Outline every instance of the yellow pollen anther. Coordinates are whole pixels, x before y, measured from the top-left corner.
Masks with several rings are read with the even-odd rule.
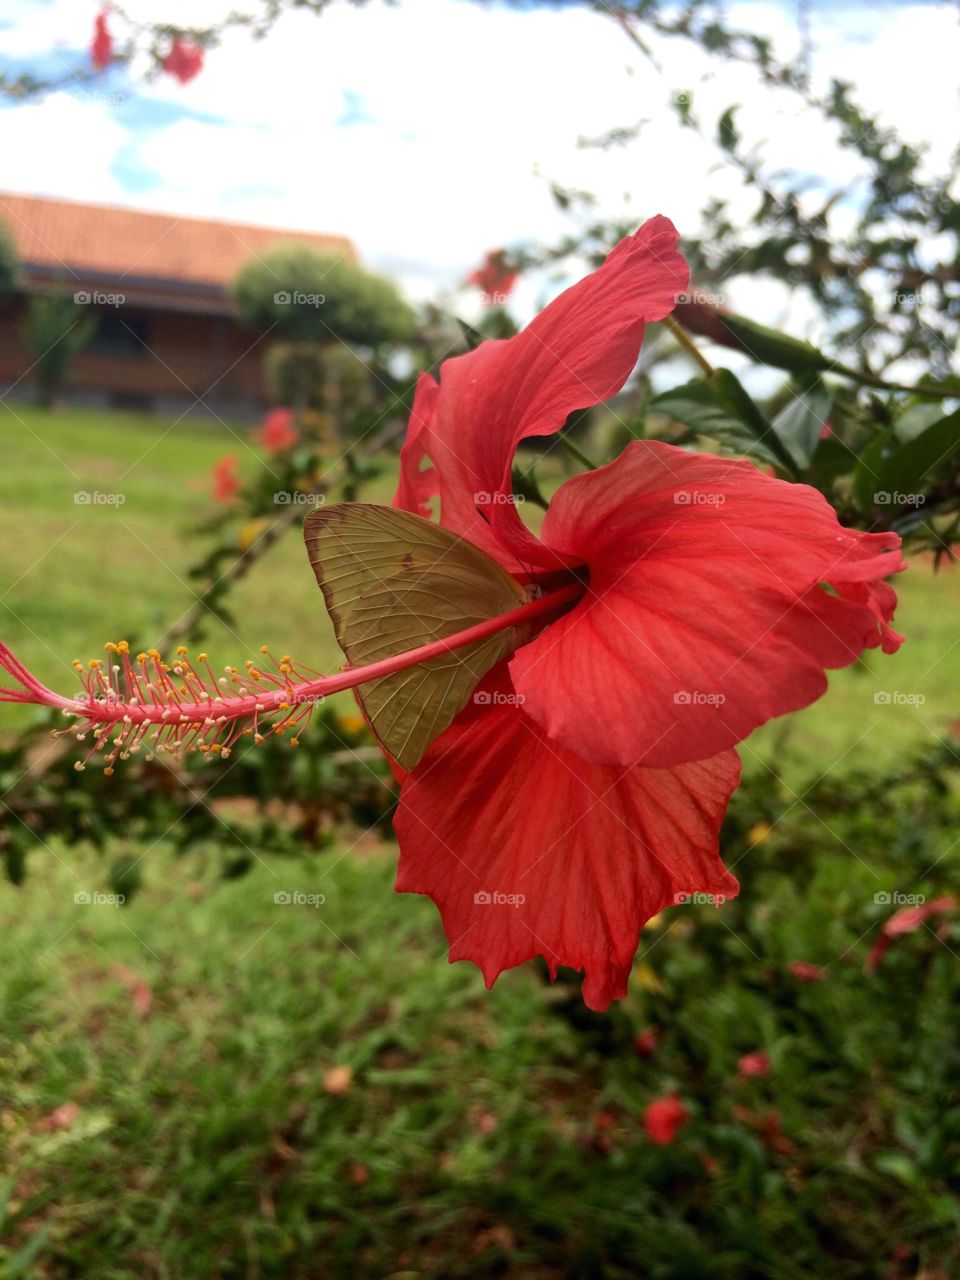
[[[128,641],[124,640],[118,643],[116,647],[118,653],[124,654],[128,654],[130,646]]]
[[[259,647],[262,654],[269,654],[269,647],[266,645],[263,645]]]
[[[176,649],[177,654],[182,656],[187,655],[189,651],[186,646],[181,645]]]
[[[108,776],[113,776],[114,770],[112,766],[108,766],[103,769],[104,775]]]

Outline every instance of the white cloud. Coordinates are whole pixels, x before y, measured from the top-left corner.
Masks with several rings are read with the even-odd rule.
[[[836,132],[791,96],[766,90],[749,68],[718,63],[680,43],[653,40],[663,75],[627,42],[614,20],[586,9],[521,11],[439,0],[333,7],[320,19],[303,12],[287,14],[263,43],[233,32],[189,86],[163,77],[144,84],[131,74],[127,87],[138,95],[128,111],[92,101],[79,105],[62,93],[6,113],[5,124],[19,145],[5,148],[4,185],[9,188],[351,235],[370,264],[396,271],[415,297],[454,287],[485,249],[513,241],[556,239],[571,227],[550,196],[546,179],[598,192],[598,216],[668,213],[683,230],[696,228],[698,211],[710,196],[723,194],[744,217],[751,206],[732,174],[717,169],[717,151],[663,110],[670,89],[694,89],[694,110],[711,133],[720,110],[737,101],[743,136],[762,141],[769,164],[819,172],[831,184],[850,185],[858,167],[835,143]],[[930,133],[939,159],[952,147],[959,29],[942,6],[815,8],[818,78],[834,73],[854,80],[868,104],[884,109],[919,139]],[[8,0],[1,16],[17,19],[3,44],[8,55],[39,55],[62,40],[83,56],[96,6],[61,0],[42,6]],[[733,5],[731,19],[772,34],[781,53],[793,53],[798,39],[793,13],[774,4]],[[577,148],[577,139],[648,118],[636,144],[602,153]],[[161,178],[158,188],[124,187],[124,165],[131,157]],[[136,18],[170,16],[170,0],[139,0],[128,7]],[[224,12],[223,0],[191,0],[190,22]],[[350,93],[363,122],[339,126]],[[542,285],[526,283],[518,301],[530,309]],[[787,297],[763,295],[767,319]],[[163,125],[172,103],[191,113]],[[143,127],[144,110],[157,108],[155,126]]]

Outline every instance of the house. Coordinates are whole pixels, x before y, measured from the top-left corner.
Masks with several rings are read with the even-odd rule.
[[[19,336],[28,294],[56,291],[71,293],[79,306],[90,307],[99,321],[94,338],[73,360],[64,394],[66,399],[91,405],[249,418],[259,413],[269,399],[262,375],[263,337],[238,325],[228,288],[246,261],[281,243],[300,242],[327,253],[356,257],[351,241],[340,236],[277,229],[64,200],[0,193],[0,220],[10,233],[19,258],[18,291],[0,302],[0,394],[20,399],[29,395],[29,357]]]

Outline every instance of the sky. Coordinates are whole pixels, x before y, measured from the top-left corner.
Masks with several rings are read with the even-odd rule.
[[[336,5],[321,17],[291,12],[262,43],[236,32],[208,56],[204,71],[186,87],[166,76],[145,82],[141,67],[115,68],[81,89],[53,92],[36,101],[0,107],[1,187],[7,190],[350,235],[367,265],[394,275],[413,299],[448,300],[487,249],[502,245],[553,242],[577,225],[554,205],[549,183],[597,191],[600,215],[667,213],[682,231],[696,232],[699,211],[710,196],[727,195],[749,210],[713,145],[678,127],[665,105],[676,92],[692,90],[695,110],[712,135],[718,113],[732,102],[741,103],[738,125],[775,167],[798,169],[848,189],[848,208],[856,204],[858,173],[823,122],[788,96],[765,90],[745,67],[720,66],[677,42],[653,42],[659,69],[631,46],[611,17],[574,7],[518,9],[453,0],[372,1],[367,7]],[[930,143],[932,165],[941,164],[956,141],[960,20],[955,4],[837,3],[813,0],[814,70],[821,80],[834,73],[856,83],[860,97],[913,140]],[[0,69],[48,75],[85,65],[97,5],[80,0],[0,0]],[[795,7],[761,1],[729,5],[730,19],[771,35],[782,54],[797,48]],[[226,0],[129,0],[127,11],[139,18],[201,22],[234,6]],[[752,282],[727,302],[773,323],[788,304],[776,287]],[[647,121],[636,145],[603,153],[577,145],[580,140],[641,119]],[[558,286],[534,274],[517,292],[516,310],[527,316]]]

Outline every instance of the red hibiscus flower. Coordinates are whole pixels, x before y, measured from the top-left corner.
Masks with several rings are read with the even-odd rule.
[[[104,70],[111,62],[113,55],[113,41],[107,25],[108,10],[104,9],[95,17],[94,35],[90,48],[90,55],[93,66],[98,70]]]
[[[826,976],[826,970],[820,965],[802,961],[791,961],[787,967],[791,975],[800,981],[811,983],[824,980]]]
[[[768,1054],[764,1051],[755,1051],[742,1056],[738,1060],[738,1074],[745,1078],[757,1078],[769,1075],[771,1071],[771,1062]]]
[[[307,550],[333,613],[323,559],[337,560],[332,580],[365,574],[349,601],[367,655],[335,676],[314,678],[285,658],[278,668],[229,677],[242,690],[228,699],[184,656],[172,670],[187,672],[190,701],[173,707],[160,654],[122,655],[123,689],[94,664],[81,700],[67,700],[40,685],[2,645],[0,661],[23,689],[0,689],[0,699],[59,707],[112,758],[156,731],[163,746],[199,741],[198,750],[222,751],[274,714],[280,730],[300,724],[318,695],[373,683],[416,665],[421,690],[431,670],[471,676],[472,695],[452,721],[404,692],[414,724],[449,725],[420,742],[405,771],[395,824],[400,848],[397,889],[431,895],[441,913],[452,959],[471,959],[491,985],[500,972],[541,954],[553,975],[561,964],[583,971],[583,1000],[598,1011],[624,995],[643,923],[663,909],[701,893],[720,903],[740,888],[718,857],[718,829],[740,773],[734,745],[767,719],[809,704],[826,689],[825,670],[852,664],[866,647],[895,650],[901,639],[890,628],[896,595],[882,579],[904,567],[895,533],[866,534],[841,527],[827,501],[813,489],[762,474],[751,463],[703,455],[654,441],[635,441],[613,463],[569,480],[556,492],[537,538],[520,519],[512,490],[513,455],[522,439],[559,432],[571,413],[607,399],[621,389],[636,364],[646,323],[665,318],[689,278],[672,223],[658,216],[620,243],[597,271],[561,295],[521,333],[444,362],[439,382],[424,374],[417,388],[394,505],[405,513],[401,563],[382,555],[382,508],[341,506],[310,515]],[[475,571],[478,550],[503,602],[468,626],[459,608],[443,615],[462,628],[391,651],[383,605],[369,605],[364,581],[381,601],[431,541],[462,552],[461,572]],[[444,666],[447,653],[491,639],[492,667]],[[349,520],[366,521],[364,554],[335,550]],[[449,573],[443,591],[421,592],[425,611],[445,609],[460,580]],[[423,521],[438,497],[443,539]],[[226,458],[220,465],[231,496],[239,485]],[[139,697],[147,672],[156,703]],[[320,550],[321,533],[335,549]]]
[[[680,1130],[689,1120],[689,1112],[675,1093],[652,1101],[645,1110],[643,1120],[645,1130],[652,1140],[659,1145],[667,1145],[672,1143]]]
[[[175,39],[170,51],[161,64],[163,70],[174,77],[182,84],[187,84],[201,71],[204,61],[204,50],[184,39]]]
[[[233,500],[242,487],[242,483],[236,472],[237,466],[237,458],[233,455],[226,455],[216,462],[212,470],[212,495],[214,500],[219,503],[228,503]]]
[[[298,439],[295,423],[295,416],[293,410],[286,408],[276,408],[269,411],[265,417],[260,441],[269,452],[276,453],[291,447]]]
[[[482,264],[471,272],[467,278],[467,283],[476,286],[484,295],[488,303],[494,305],[502,305],[512,292],[520,273],[510,265],[506,251],[502,249],[488,251]]]
[[[639,1057],[651,1057],[656,1050],[659,1043],[659,1033],[656,1028],[650,1027],[636,1034],[634,1041],[634,1048]]]
[[[885,921],[865,963],[865,972],[874,972],[896,938],[915,932],[922,927],[931,916],[952,910],[955,905],[953,898],[946,896],[915,906],[909,906],[897,911]]]
[[[598,1010],[624,994],[640,930],[649,917],[695,891],[729,899],[739,887],[717,858],[717,829],[740,772],[733,745],[766,720],[810,703],[826,690],[825,670],[850,664],[868,646],[894,651],[901,640],[889,627],[896,596],[882,579],[903,567],[897,536],[845,530],[819,492],[762,475],[751,463],[702,455],[653,441],[634,442],[613,463],[563,484],[535,536],[520,519],[511,489],[512,458],[521,439],[557,432],[571,412],[606,399],[621,388],[635,365],[646,323],[667,316],[688,277],[672,223],[658,216],[617,246],[600,269],[561,295],[517,337],[487,343],[442,365],[439,384],[424,374],[417,391],[394,505],[425,516],[439,495],[441,525],[487,552],[534,593],[564,580],[581,583],[582,597],[487,676],[479,694],[405,779],[395,825],[401,849],[397,889],[429,894],[441,910],[452,959],[472,959],[491,984],[499,972],[541,953],[553,972],[560,963],[584,970],[583,999]]]

